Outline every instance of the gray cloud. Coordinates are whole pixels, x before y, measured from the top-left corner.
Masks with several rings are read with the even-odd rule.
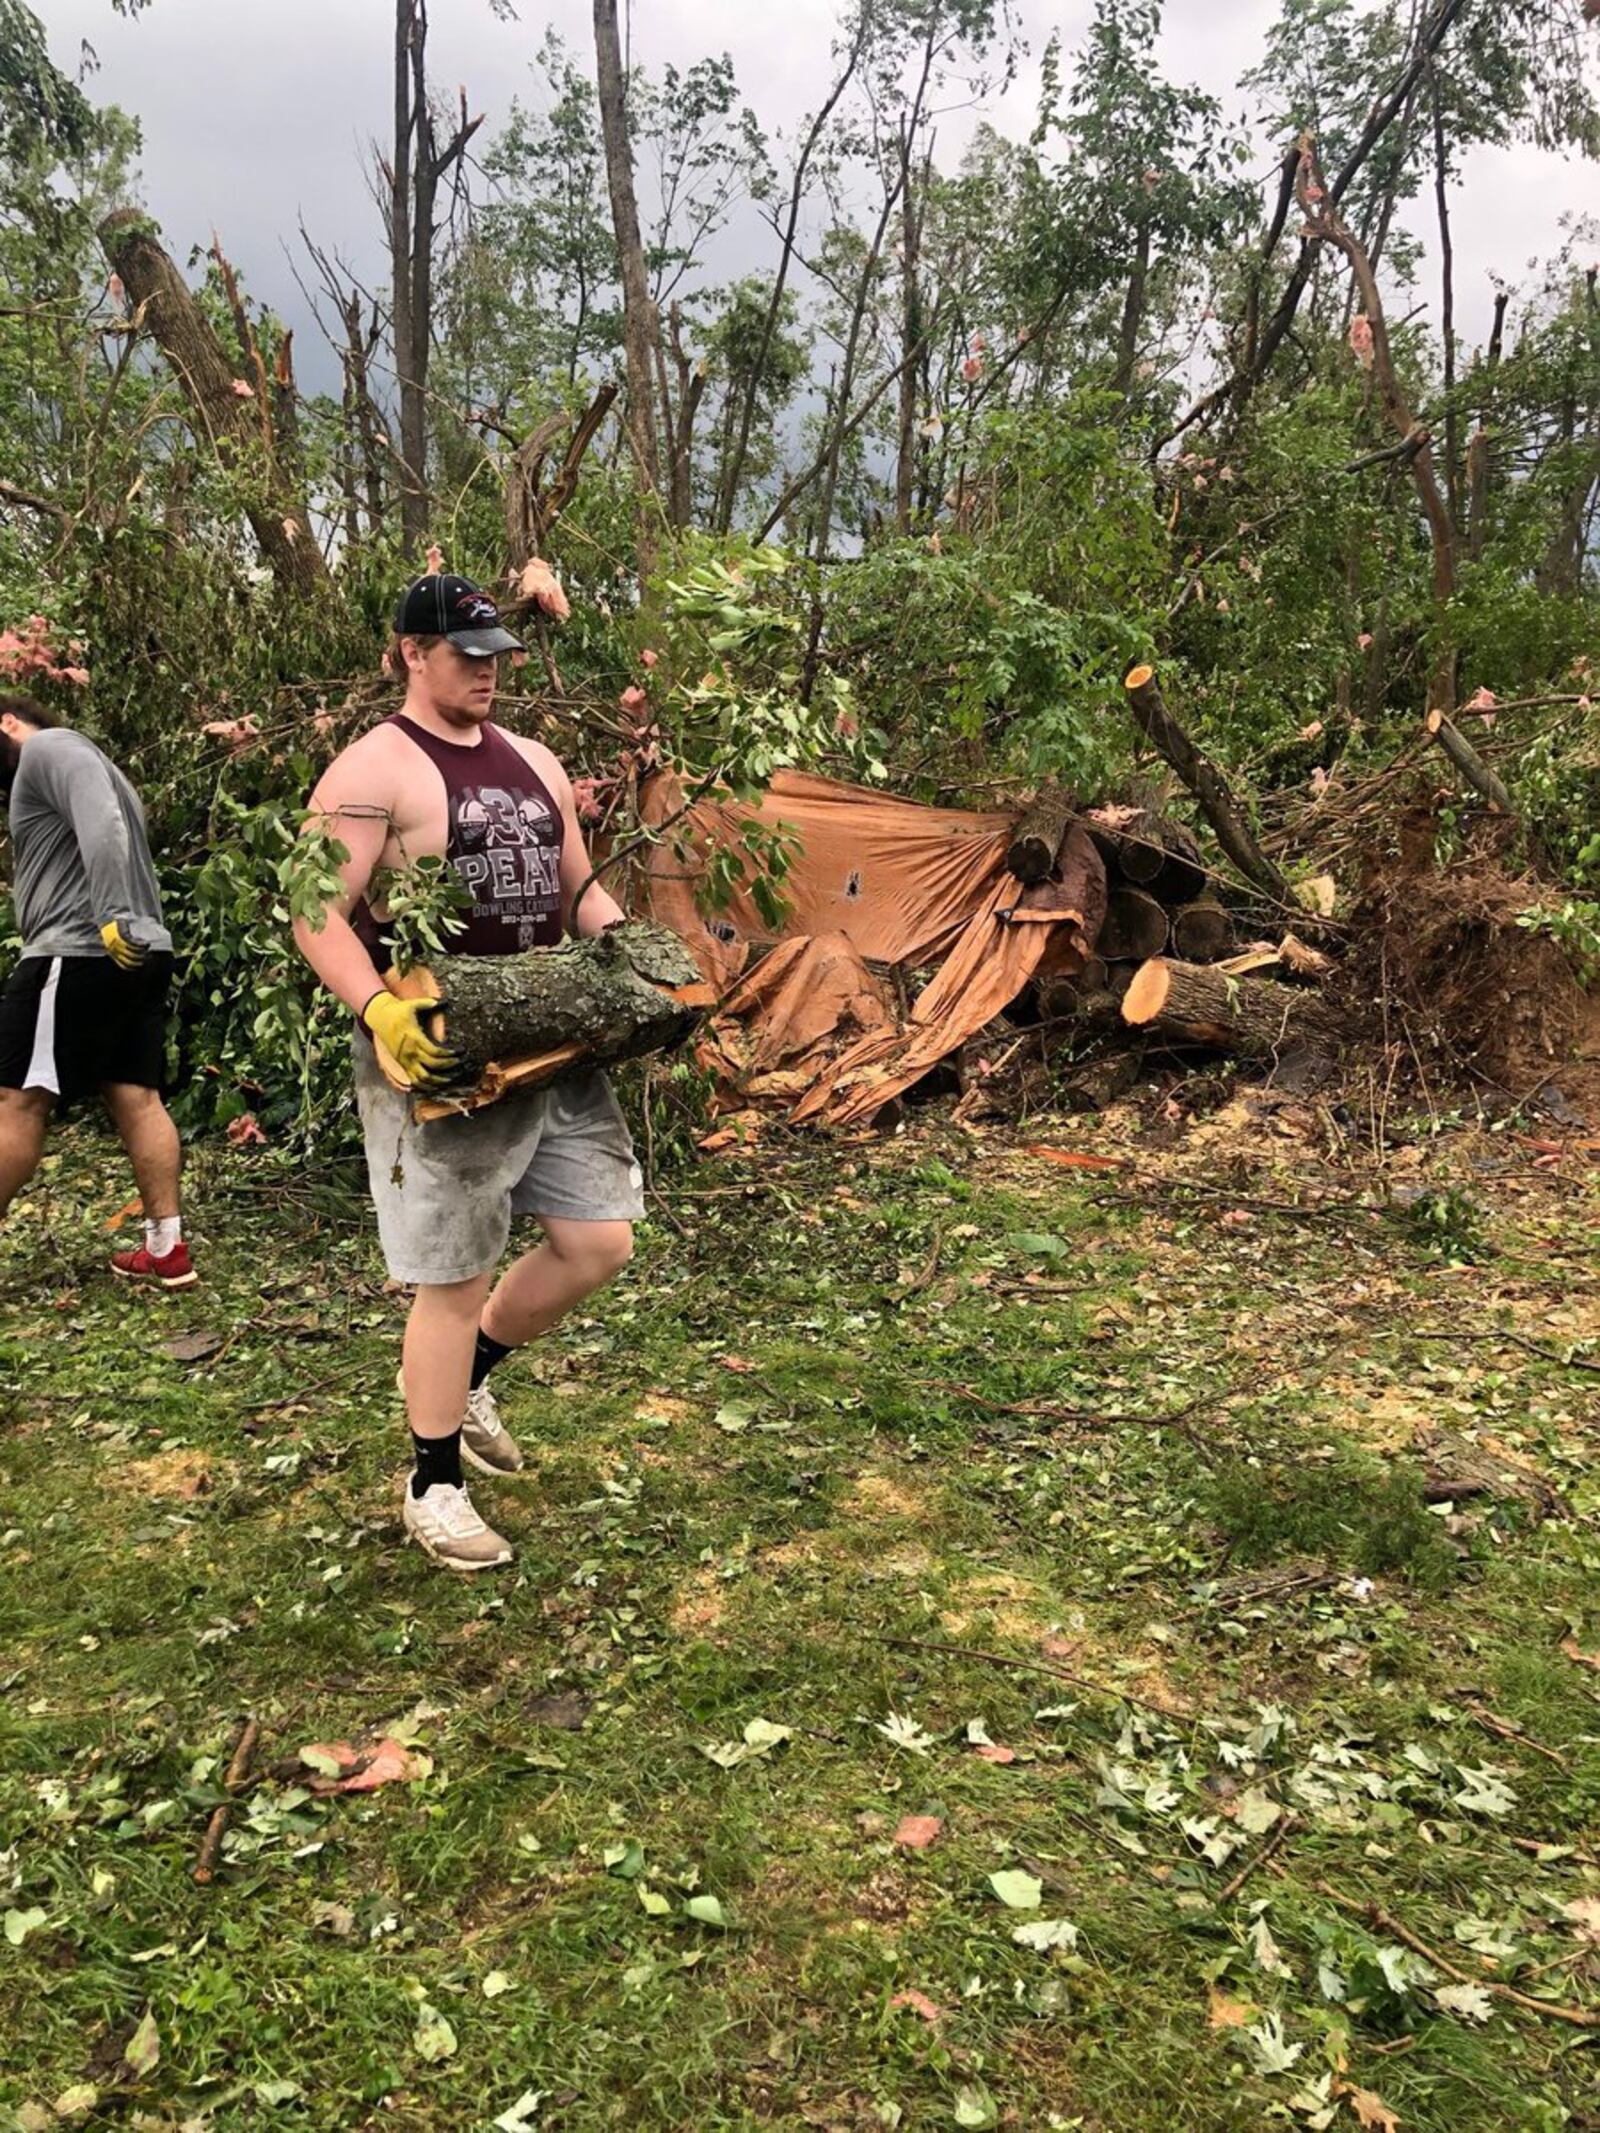
[[[95,46],[102,64],[90,92],[133,111],[143,123],[145,199],[180,259],[218,233],[254,292],[299,327],[303,379],[317,384],[333,374],[312,349],[314,333],[285,254],[299,219],[376,281],[384,274],[380,221],[366,186],[373,144],[389,127],[392,7],[380,0],[159,0],[132,22],[113,14],[109,0],[36,0],[59,64],[72,65],[80,38]],[[836,0],[635,0],[633,51],[650,68],[727,49],[744,94],[769,130],[788,135],[826,89]],[[1528,149],[1475,152],[1454,197],[1459,329],[1469,342],[1484,332],[1492,302],[1490,275],[1518,279],[1559,244],[1561,216],[1600,207],[1593,169]],[[441,90],[462,84],[492,133],[517,97],[537,92],[530,64],[547,24],[586,58],[592,33],[589,0],[528,0],[521,22],[499,22],[486,0],[434,0],[431,60]],[[1170,0],[1163,45],[1167,72],[1217,93],[1230,113],[1243,109],[1236,78],[1256,58],[1276,0]],[[1012,11],[1032,50],[1010,92],[983,113],[956,108],[940,118],[940,161],[952,162],[982,115],[1016,136],[1028,131],[1037,94],[1039,56],[1052,29],[1070,50],[1090,14],[1089,0],[1013,0]],[[733,271],[766,256],[752,228],[729,239]],[[1431,216],[1418,216],[1418,235],[1431,244]],[[1426,267],[1417,300],[1435,301]],[[1262,137],[1263,168],[1272,160],[1273,144]]]

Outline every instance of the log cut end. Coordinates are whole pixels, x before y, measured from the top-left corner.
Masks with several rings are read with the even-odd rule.
[[[1149,664],[1141,663],[1129,670],[1124,681],[1124,688],[1130,693],[1143,688],[1153,680],[1154,670]]]
[[[1164,1009],[1170,989],[1170,968],[1163,959],[1155,958],[1145,962],[1135,974],[1123,998],[1121,1008],[1123,1020],[1131,1026],[1141,1026],[1157,1020]]]

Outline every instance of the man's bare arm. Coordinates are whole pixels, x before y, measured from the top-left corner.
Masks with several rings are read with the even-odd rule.
[[[381,975],[349,922],[349,912],[368,889],[389,834],[391,793],[373,752],[349,749],[330,766],[312,795],[306,831],[323,830],[346,847],[350,857],[339,869],[343,892],[327,904],[320,929],[298,919],[292,929],[296,945],[323,985],[358,1016],[382,983]]]

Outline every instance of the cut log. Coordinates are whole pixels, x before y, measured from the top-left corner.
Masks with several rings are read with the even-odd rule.
[[[1433,709],[1426,716],[1425,729],[1438,744],[1458,771],[1481,797],[1498,812],[1509,817],[1516,815],[1516,807],[1508,790],[1450,719],[1441,710]]]
[[[1131,959],[1140,961],[1161,954],[1167,943],[1169,924],[1167,913],[1156,899],[1140,888],[1123,887],[1113,890],[1108,897],[1106,915],[1094,945],[1106,960]]]
[[[1196,842],[1182,824],[1146,812],[1117,834],[1119,869],[1128,882],[1144,887],[1165,904],[1184,903],[1199,896],[1206,889],[1207,873]]]
[[[1143,964],[1121,1004],[1123,1022],[1189,1043],[1203,1045],[1248,1058],[1271,1058],[1300,1043],[1326,1051],[1337,1044],[1343,1032],[1340,1020],[1317,994],[1259,979],[1231,977],[1214,969],[1158,957]]]
[[[1073,797],[1057,786],[1044,786],[1018,821],[1007,855],[1007,869],[1024,884],[1035,884],[1049,879],[1056,869],[1057,856],[1077,808]]]
[[[1177,955],[1187,961],[1198,963],[1214,963],[1229,952],[1232,942],[1232,927],[1228,912],[1215,898],[1202,897],[1183,905],[1173,912],[1171,921],[1172,945]]]
[[[1123,1048],[1104,1057],[1090,1061],[1077,1068],[1059,1085],[1058,1100],[1062,1107],[1072,1112],[1096,1112],[1105,1108],[1134,1085],[1143,1069],[1142,1051],[1137,1048]]]
[[[441,1009],[432,1019],[435,1031],[458,1054],[460,1069],[445,1104],[476,1101],[521,1086],[535,1086],[565,1071],[608,1064],[673,1046],[693,1032],[711,996],[688,949],[668,928],[648,922],[629,922],[590,939],[503,956],[436,956],[429,967],[386,982],[409,997],[437,997]],[[397,1086],[410,1086],[379,1047],[379,1061]]]
[[[1294,898],[1284,877],[1261,850],[1225,777],[1200,749],[1166,707],[1150,666],[1138,665],[1127,674],[1124,684],[1131,712],[1145,736],[1193,794],[1226,853],[1246,878],[1282,907],[1293,908]]]

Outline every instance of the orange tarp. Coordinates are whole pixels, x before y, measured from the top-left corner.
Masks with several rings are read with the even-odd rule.
[[[916,965],[936,961],[1005,881],[1018,888],[1004,866],[1014,815],[928,807],[874,790],[793,771],[777,772],[759,804],[704,799],[651,851],[644,867],[651,915],[674,928],[699,955],[705,942],[720,942],[723,953],[709,950],[708,975],[724,980],[743,960],[726,955],[728,944],[775,937],[747,894],[741,892],[708,923],[695,905],[694,885],[704,871],[706,845],[736,849],[743,826],[752,819],[791,832],[799,841],[799,852],[781,889],[790,909],[778,937],[802,937],[843,931],[863,958]],[[683,806],[682,789],[671,773],[657,773],[641,793],[641,821],[658,828]],[[675,830],[686,832],[687,851],[674,849]]]
[[[1014,816],[940,809],[801,773],[782,772],[758,803],[701,800],[681,818],[682,789],[670,774],[657,774],[641,797],[641,820],[664,833],[645,861],[645,897],[651,914],[684,937],[714,984],[729,988],[700,1055],[750,1100],[792,1103],[794,1122],[863,1122],[975,1034],[1018,994],[1043,964],[1058,970],[1081,966],[1089,951],[1084,912],[1068,905],[1057,884],[1025,891],[1005,867]],[[781,890],[788,907],[778,946],[744,981],[735,984],[752,944],[774,938],[747,893],[706,918],[694,900],[709,848],[738,848],[742,830],[752,820],[790,832],[798,843]],[[944,962],[902,1028],[861,959],[913,964]],[[1087,914],[1092,932],[1103,913]]]

